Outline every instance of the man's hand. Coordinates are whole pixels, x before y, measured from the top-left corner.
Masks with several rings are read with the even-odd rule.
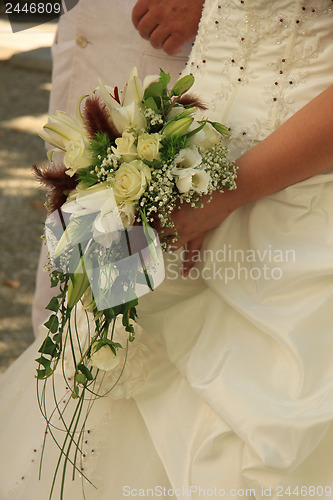
[[[132,15],[133,24],[143,38],[149,40],[152,46],[158,49],[162,48],[168,55],[176,55],[186,43],[192,41],[196,36],[203,5],[205,0],[138,0],[133,10]]]

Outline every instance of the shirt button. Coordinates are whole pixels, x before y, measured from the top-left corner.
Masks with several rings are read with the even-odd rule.
[[[79,47],[84,48],[88,45],[88,41],[86,37],[83,35],[77,35],[76,38],[76,42]]]

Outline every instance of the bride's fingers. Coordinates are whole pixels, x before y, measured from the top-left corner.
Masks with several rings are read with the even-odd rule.
[[[182,275],[187,277],[189,273],[193,266],[194,266],[195,262],[194,258],[198,256],[198,251],[200,251],[203,241],[205,237],[206,233],[202,233],[200,236],[188,242],[186,247],[184,259],[182,269]]]

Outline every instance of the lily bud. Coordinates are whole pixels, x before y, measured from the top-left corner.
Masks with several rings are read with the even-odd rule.
[[[222,135],[231,136],[231,134],[230,129],[229,129],[225,126],[218,122],[209,122],[214,128],[216,130]]]
[[[80,262],[75,273],[71,277],[69,281],[68,288],[67,296],[68,300],[68,308],[71,309],[76,305],[83,295],[87,289],[90,284],[87,274],[85,270],[85,266],[87,257],[81,257]]]
[[[178,120],[175,120],[167,123],[162,130],[165,135],[172,136],[181,136],[185,134],[189,127],[192,123],[194,119],[191,117],[185,117]]]

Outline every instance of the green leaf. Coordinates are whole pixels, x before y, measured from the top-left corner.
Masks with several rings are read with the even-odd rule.
[[[46,357],[41,356],[41,357],[34,360],[40,365],[44,366],[44,368],[49,367],[51,362],[50,359],[44,358]]]
[[[84,364],[80,363],[78,366],[78,370],[83,374],[86,379],[90,381],[93,380],[93,376],[91,372]]]
[[[58,299],[55,297],[53,297],[50,301],[48,305],[46,307],[47,310],[50,310],[56,312],[58,311],[60,306],[59,303]]]
[[[37,378],[38,380],[42,380],[46,378],[46,370],[44,369],[37,369]]]
[[[71,395],[72,398],[74,399],[78,399],[80,397],[79,392],[79,388],[75,385],[73,389],[73,391]]]
[[[54,272],[50,273],[51,287],[52,288],[56,287],[58,284],[60,280],[60,274],[56,271],[52,271]]]
[[[154,112],[159,113],[160,111],[160,109],[157,104],[154,98],[150,96],[148,99],[144,100],[144,106],[153,110]]]
[[[47,337],[43,342],[43,343],[38,352],[42,353],[43,354],[47,354],[53,357],[54,357],[58,350],[58,348],[57,344],[54,343],[50,337]]]
[[[49,377],[53,372],[52,368],[51,367],[51,360],[48,359],[42,356],[39,358],[35,360],[39,363],[39,367],[41,365],[45,368],[41,370],[39,369],[38,368],[37,373],[42,371],[43,377]]]
[[[59,325],[59,320],[56,314],[52,314],[54,315],[51,315],[47,322],[44,323],[44,327],[45,325],[51,333],[57,333]]]
[[[170,83],[171,77],[169,73],[165,73],[161,68],[160,71],[160,81],[166,90],[168,85]]]
[[[58,333],[56,333],[53,337],[54,342],[58,343],[60,342],[62,337],[62,333],[60,332]]]
[[[161,98],[165,89],[164,85],[159,81],[151,83],[144,93],[144,100],[146,100],[149,98]]]
[[[186,75],[177,81],[171,90],[171,95],[174,96],[178,96],[183,94],[189,90],[193,85],[194,81],[194,79],[193,75]]]
[[[132,308],[135,308],[138,304],[138,298],[136,298],[126,303],[126,310],[128,310]]]
[[[161,68],[160,73],[159,82],[152,82],[146,89],[144,93],[144,100],[146,101],[148,98],[153,97],[159,98],[166,97],[167,95],[167,87],[171,79],[170,74],[165,73]]]
[[[206,123],[204,122],[196,128],[190,132],[186,134],[186,137],[189,138],[197,133],[201,130],[202,130]]]
[[[114,348],[115,350],[115,348],[120,349],[123,347],[120,343],[115,342],[109,339],[103,339],[103,345],[109,345],[109,346]]]
[[[129,324],[125,326],[125,330],[130,333],[133,334],[135,333],[134,327],[131,325]]]
[[[77,373],[75,377],[76,382],[80,384],[84,384],[86,381],[87,380],[85,375],[82,373]]]

